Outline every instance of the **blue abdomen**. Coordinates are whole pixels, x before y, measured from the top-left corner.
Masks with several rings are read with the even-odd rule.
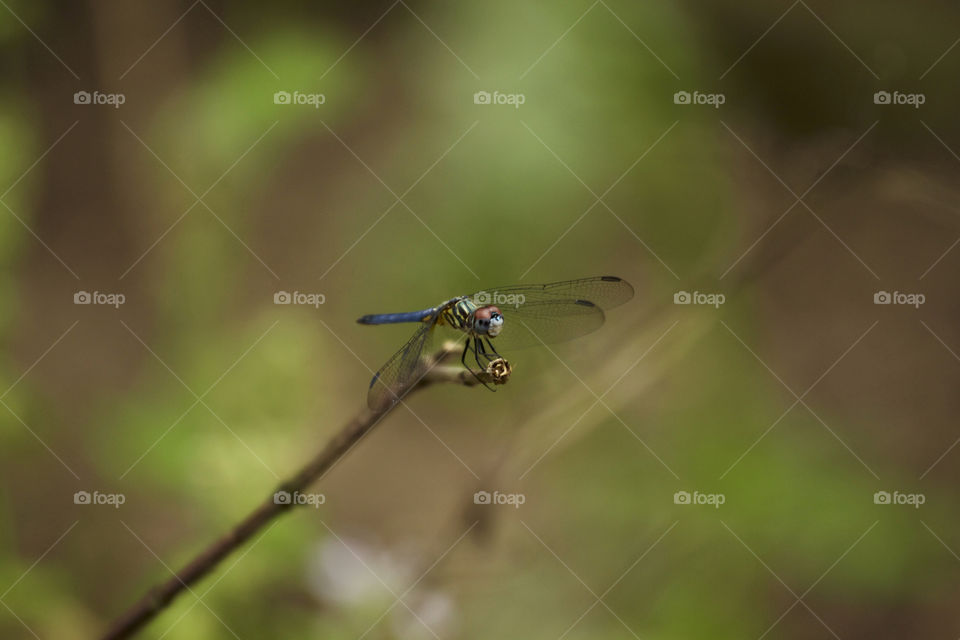
[[[398,323],[419,322],[433,313],[433,308],[419,311],[387,314],[375,314],[363,316],[356,321],[361,324],[369,324],[373,325],[380,324]]]

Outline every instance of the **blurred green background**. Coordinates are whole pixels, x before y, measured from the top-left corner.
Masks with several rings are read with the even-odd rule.
[[[133,601],[240,519],[362,409],[369,377],[409,335],[409,327],[359,327],[361,314],[408,310],[495,285],[619,274],[638,292],[597,334],[555,348],[509,353],[515,375],[496,395],[477,388],[437,387],[414,395],[314,487],[326,503],[283,517],[145,629],[147,638],[665,638],[956,637],[960,539],[956,419],[960,342],[957,297],[960,127],[953,81],[960,70],[960,8],[940,3],[715,2],[397,3],[87,2],[60,4],[6,0],[0,8],[0,334],[5,346],[0,361],[0,637],[93,638]],[[879,291],[924,294],[922,307],[873,304]],[[278,291],[324,294],[320,307],[273,304]],[[721,307],[673,304],[680,291],[724,294]],[[73,304],[80,291],[123,294],[121,307]],[[523,494],[522,506],[474,504],[476,491]],[[123,494],[123,505],[75,504],[77,491]],[[922,106],[875,103],[877,91],[924,95]],[[480,91],[524,95],[520,106],[475,103]],[[323,105],[276,104],[274,93],[323,94]],[[723,95],[720,107],[675,102],[682,91]],[[124,95],[120,106],[74,103],[80,92]],[[683,491],[723,496],[720,507],[675,502]],[[882,491],[924,497],[922,506],[875,503]]]

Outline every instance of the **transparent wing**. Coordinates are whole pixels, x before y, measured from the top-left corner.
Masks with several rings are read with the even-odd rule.
[[[522,306],[526,304],[562,300],[582,300],[591,302],[602,309],[609,309],[624,303],[633,297],[635,291],[629,283],[615,276],[601,276],[539,285],[516,285],[493,288],[474,294],[471,298],[481,304],[494,304],[501,307],[508,306]]]
[[[370,384],[367,401],[370,408],[375,410],[396,403],[409,389],[409,385],[419,379],[425,372],[424,353],[431,350],[435,332],[435,324],[422,324],[414,334],[380,369],[374,376]]]
[[[499,336],[491,339],[494,347],[500,352],[505,353],[511,349],[562,342],[574,339],[595,331],[604,323],[605,317],[601,308],[591,302],[583,300],[543,300],[521,304],[515,307],[500,307],[504,317],[504,324]]]

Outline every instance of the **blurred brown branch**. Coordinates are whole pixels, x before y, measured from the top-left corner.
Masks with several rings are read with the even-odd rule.
[[[218,564],[274,519],[297,505],[292,501],[276,501],[274,492],[286,492],[291,495],[304,490],[319,479],[401,402],[398,401],[373,411],[364,409],[353,419],[311,460],[296,473],[278,486],[263,502],[232,529],[212,543],[174,575],[148,591],[142,598],[116,619],[104,636],[104,640],[114,640],[130,637],[160,613],[182,592],[214,570]],[[510,365],[503,359],[494,360],[476,376],[464,369],[454,366],[439,366],[444,360],[457,351],[457,343],[449,343],[427,359],[427,371],[408,390],[398,393],[401,397],[438,383],[451,383],[472,386],[480,384],[505,384],[510,378]]]

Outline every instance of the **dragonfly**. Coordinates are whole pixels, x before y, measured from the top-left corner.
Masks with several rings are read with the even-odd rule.
[[[480,370],[500,356],[497,347],[506,350],[567,341],[598,330],[605,321],[604,311],[627,302],[634,296],[633,287],[623,279],[613,276],[600,276],[538,285],[517,285],[493,288],[468,295],[454,297],[439,305],[418,311],[361,316],[357,322],[366,325],[419,323],[413,335],[374,375],[368,390],[368,406],[375,410],[393,405],[427,373],[429,367],[424,356],[431,353],[438,335],[466,337],[460,363],[491,390],[467,361],[470,355]]]

